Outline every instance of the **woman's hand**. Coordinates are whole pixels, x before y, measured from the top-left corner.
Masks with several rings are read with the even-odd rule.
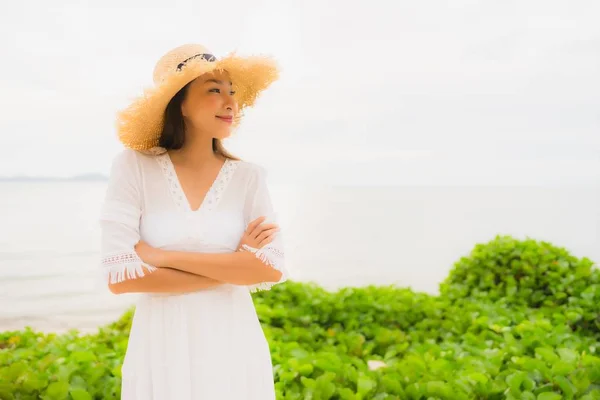
[[[254,248],[261,248],[272,241],[274,235],[279,229],[278,225],[273,223],[269,224],[262,224],[266,217],[262,216],[249,223],[248,226],[241,239],[236,250],[239,251],[244,244]]]
[[[157,267],[164,267],[165,259],[165,251],[161,249],[153,247],[141,240],[134,246],[135,251],[143,262],[152,266]]]

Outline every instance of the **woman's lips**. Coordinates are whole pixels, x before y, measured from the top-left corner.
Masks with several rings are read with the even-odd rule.
[[[233,117],[226,117],[219,116],[215,117],[223,121],[228,123],[232,123],[233,119]]]

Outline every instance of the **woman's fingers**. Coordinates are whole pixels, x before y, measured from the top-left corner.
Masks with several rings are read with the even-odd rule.
[[[258,233],[257,229],[258,230],[260,230],[260,226],[262,222],[266,219],[266,216],[261,216],[250,222],[247,227],[246,232],[249,236],[255,237]],[[255,232],[257,233],[253,236],[252,236]]]
[[[271,229],[267,231],[263,232],[263,234],[259,235],[259,239],[258,237],[257,240],[259,243],[259,248],[263,247],[267,244],[272,242],[273,241],[275,237],[275,233],[279,231],[279,228],[274,228],[276,229]],[[261,236],[265,235],[262,238]]]
[[[260,234],[266,230],[273,229],[278,227],[278,225],[274,223],[271,223],[267,224],[261,224],[254,229],[250,234],[250,237],[255,238],[257,238],[259,234]]]
[[[263,223],[267,217],[261,216],[250,222],[244,234],[245,240],[243,237],[241,241],[253,247],[260,248],[274,240],[274,234],[280,229],[277,223]]]
[[[261,248],[265,246],[267,244],[271,243],[273,241],[274,237],[272,235],[266,238],[262,241],[259,243],[258,247]]]
[[[260,242],[265,239],[272,236],[276,232],[280,229],[276,228],[270,228],[272,229],[268,229],[261,232],[256,238],[257,241]]]
[[[246,233],[250,233],[254,231],[259,225],[262,222],[267,218],[264,216],[260,216],[262,217],[259,217],[249,223],[247,229],[246,228]]]

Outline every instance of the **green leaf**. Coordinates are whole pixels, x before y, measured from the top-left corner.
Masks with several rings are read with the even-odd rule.
[[[60,381],[58,382],[54,382],[49,385],[46,392],[46,397],[49,399],[63,400],[68,396],[69,390],[69,383]]]
[[[313,389],[316,388],[316,380],[311,378],[306,378],[308,377],[301,376],[300,378],[301,382],[305,387]]]
[[[71,359],[77,362],[87,362],[96,361],[96,357],[92,352],[84,351],[77,351],[72,353],[71,354]]]
[[[553,364],[552,369],[552,373],[555,375],[564,376],[569,374],[575,370],[576,366],[573,364],[568,363],[563,361],[558,361]]]
[[[564,395],[567,396],[568,399],[572,399],[575,394],[577,390],[568,379],[563,376],[557,376],[556,378],[555,376],[555,381],[561,390]]]
[[[600,390],[593,390],[579,399],[580,400],[600,400]]]
[[[377,384],[375,380],[374,380],[368,376],[364,375],[360,375],[358,379],[358,384],[357,386],[358,394],[363,395],[363,396],[368,394],[375,388]]]
[[[93,399],[91,395],[85,390],[80,388],[76,388],[70,390],[71,397],[75,400],[91,400]]]
[[[536,398],[535,394],[529,391],[526,391],[521,393],[520,398],[519,400],[536,400]]]
[[[442,381],[431,381],[427,383],[427,394],[442,397],[447,397],[451,395],[452,391],[451,387],[446,383]]]
[[[538,394],[537,400],[561,400],[562,398],[562,396],[558,394],[549,392],[546,392],[539,395]]]
[[[549,363],[553,363],[559,360],[559,358],[557,354],[550,348],[541,348],[541,347],[535,349],[535,353],[543,360]]]
[[[511,394],[516,395],[520,394],[521,392],[521,385],[526,377],[527,377],[526,373],[522,372],[518,372],[510,375],[506,377],[506,382],[509,387],[511,391]]]
[[[335,378],[335,374],[324,374],[316,379],[315,395],[319,398],[325,400],[331,399],[334,394],[336,390],[336,386],[331,382]]]
[[[578,353],[571,349],[567,348],[559,348],[558,347],[557,352],[562,360],[568,363],[574,363],[578,361],[579,357]]]

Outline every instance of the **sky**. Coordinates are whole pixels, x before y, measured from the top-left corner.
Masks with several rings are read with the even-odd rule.
[[[60,177],[92,173],[107,174],[112,158],[122,148],[114,129],[115,113],[151,84],[154,64],[167,50],[185,43],[201,43],[219,57],[235,50],[241,54],[266,54],[275,57],[281,66],[281,77],[248,112],[239,130],[226,143],[227,148],[242,158],[265,165],[275,183],[309,183],[365,185],[424,184],[597,184],[600,180],[600,23],[600,2],[593,0],[442,1],[234,0],[223,2],[171,1],[35,1],[4,4],[0,13],[0,138],[5,148],[0,161],[0,176],[26,175]]]

